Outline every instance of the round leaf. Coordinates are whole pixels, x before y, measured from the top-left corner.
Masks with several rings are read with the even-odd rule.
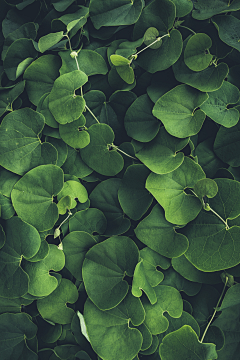
[[[199,33],[194,35],[188,40],[184,53],[184,59],[185,63],[188,67],[190,69],[194,71],[200,71],[206,69],[209,65],[212,60],[213,56],[209,53],[209,49],[212,45],[212,41],[210,37],[206,34],[202,33]]]
[[[125,297],[129,288],[128,283],[123,278],[126,274],[129,276],[133,276],[134,270],[139,258],[139,252],[137,247],[133,241],[129,238],[124,236],[120,237],[114,236],[94,246],[87,252],[83,265],[82,274],[85,287],[89,297],[99,309],[106,310],[116,307]],[[106,253],[108,254],[106,258]]]
[[[77,198],[80,203],[84,203],[88,200],[88,196],[86,188],[78,181],[77,181],[70,180],[65,182],[63,188],[59,193],[57,197],[57,198],[59,201],[62,197],[69,196],[71,197],[71,205],[70,209],[74,208],[77,204],[75,200]]]
[[[103,213],[103,212],[98,209],[94,208],[88,208],[90,209],[83,210],[78,212],[73,216],[70,218],[69,223],[69,228],[70,232],[77,231],[84,231],[92,235],[94,234],[92,233],[104,234],[105,231],[107,226],[107,222],[106,218]]]
[[[21,219],[36,227],[37,230],[42,231],[48,230],[52,228],[58,219],[58,210],[57,206],[53,201],[53,196],[56,196],[60,192],[63,187],[63,171],[58,167],[54,165],[42,165],[31,170],[27,173],[15,184],[11,194],[12,203],[14,208]]]
[[[201,179],[195,184],[193,189],[196,194],[200,199],[205,196],[209,197],[207,198],[212,198],[216,195],[218,191],[218,187],[216,182],[214,180],[210,179]]]
[[[159,32],[156,28],[152,27],[151,27],[147,29],[144,35],[144,41],[145,45],[149,46],[152,43],[157,40],[158,36],[159,36]],[[155,43],[149,47],[151,48],[149,49],[157,49],[162,45],[162,41],[161,39]]]
[[[89,143],[90,142],[90,138],[89,134],[85,129],[84,124],[85,126],[86,121],[85,117],[81,114],[80,118],[74,121],[69,124],[61,125],[60,123],[59,128],[59,132],[61,137],[65,143],[72,147],[77,149],[86,147]]]

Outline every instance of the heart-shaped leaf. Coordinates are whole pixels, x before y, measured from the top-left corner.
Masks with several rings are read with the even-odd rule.
[[[77,231],[84,231],[92,235],[94,234],[92,233],[104,234],[105,231],[107,226],[107,222],[106,218],[103,213],[103,212],[98,209],[94,208],[88,208],[90,209],[83,210],[78,212],[73,216],[70,218],[69,223],[69,228],[70,232]]]
[[[85,126],[86,121],[85,117],[81,114],[80,118],[74,121],[69,124],[61,125],[60,123],[59,128],[59,132],[61,137],[65,143],[72,147],[77,149],[82,148],[83,148],[88,145],[90,141],[90,137],[88,132],[86,130],[84,124]]]
[[[209,49],[212,45],[212,41],[210,37],[206,34],[202,33],[198,33],[189,38],[184,53],[184,60],[189,69],[195,71],[201,71],[207,68],[211,62],[213,57],[214,56],[210,54]]]

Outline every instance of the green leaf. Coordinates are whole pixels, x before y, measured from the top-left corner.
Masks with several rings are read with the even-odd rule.
[[[102,234],[104,234],[105,231],[107,226],[107,222],[106,218],[103,213],[103,212],[95,208],[88,208],[90,209],[83,210],[78,212],[73,216],[70,218],[69,223],[69,228],[70,232],[75,231],[84,231],[92,235],[95,233]]]
[[[193,5],[192,1],[188,0],[170,0],[175,4],[176,8],[176,17],[178,18],[183,17],[190,13],[193,7]]]
[[[197,0],[197,1],[194,5],[194,9],[192,14],[193,18],[197,19],[198,20],[204,20],[210,18],[215,15],[224,12],[235,11],[239,9],[240,9],[240,4],[239,0],[232,1],[212,0],[211,3],[207,0]]]
[[[176,330],[165,336],[162,342],[160,345],[159,352],[162,360],[173,360],[177,358],[182,360],[187,358],[190,360],[204,360],[217,359],[216,344],[204,344],[199,342],[198,337],[192,327],[188,325],[183,325],[180,329]]]
[[[164,276],[161,271],[157,270],[157,266],[161,266],[162,260],[162,256],[158,254],[154,251],[146,247],[140,251],[140,260],[136,266],[134,272],[132,287],[132,294],[137,297],[141,297],[143,290],[147,296],[152,305],[157,302],[157,297],[154,288],[163,280]]]
[[[74,121],[69,124],[59,125],[59,132],[61,137],[65,143],[72,147],[77,149],[86,147],[90,142],[90,138],[89,134],[86,130],[84,124],[85,126],[86,120],[85,118],[82,114],[78,119]]]
[[[240,247],[239,238],[240,231],[237,220],[231,221],[230,229],[226,229],[226,226],[220,218],[210,211],[206,212],[202,210],[198,217],[184,229],[184,233],[188,237],[189,243],[189,247],[185,254],[188,260],[198,269],[202,271],[217,271],[230,268],[240,263],[239,251],[238,248]],[[208,201],[211,207],[225,222],[229,219],[236,219],[240,213],[240,207],[237,200],[240,195],[240,185],[238,181],[227,179],[215,179],[218,186],[218,192],[216,196]]]
[[[126,232],[129,228],[131,224],[129,219],[124,217],[124,214],[119,202],[118,197],[118,191],[121,183],[121,179],[112,178],[114,179],[108,179],[102,182],[96,186],[92,192],[89,197],[91,204],[91,206],[97,208],[103,212],[107,220],[107,228],[104,234],[108,236],[115,235],[119,235]]]
[[[144,321],[144,310],[140,300],[136,298],[129,292],[123,301],[116,307],[110,310],[102,311],[98,309],[88,298],[84,307],[84,318],[86,323],[88,336],[89,336],[91,344],[94,350],[98,355],[107,360],[117,359],[122,360],[131,360],[137,355],[141,348],[143,340],[143,338],[140,331],[131,325],[139,326]]]
[[[180,139],[172,136],[166,131],[164,127],[161,127],[156,137],[151,141],[143,145],[135,142],[135,141],[132,142],[135,147],[135,156],[141,161],[153,172],[159,174],[163,174],[171,172],[180,166],[184,160],[184,154],[178,151],[182,149],[186,146],[189,141],[189,138],[184,139]]]
[[[65,255],[66,262],[65,265],[66,267],[76,279],[82,281],[82,267],[85,256],[88,251],[92,246],[96,245],[96,241],[91,235],[84,231],[71,231],[62,241],[63,251]]]
[[[45,139],[48,143],[52,144],[57,150],[58,154],[58,158],[56,164],[57,166],[62,167],[62,166],[65,162],[67,158],[68,152],[68,148],[66,144],[63,140],[47,136]]]
[[[33,45],[33,41],[29,39],[25,39],[21,38],[23,39],[18,39],[13,42],[8,49],[5,57],[3,63],[4,69],[7,75],[10,80],[14,81],[21,75],[22,75],[25,70],[32,61],[36,58],[38,54]],[[22,63],[21,70],[18,68]]]
[[[11,200],[7,197],[3,195],[0,192],[0,217],[5,220],[10,219],[15,213],[15,211],[12,205],[12,204]]]
[[[214,180],[210,179],[201,179],[194,185],[193,189],[196,195],[201,199],[203,198],[201,197],[207,196],[208,198],[212,198],[216,195],[218,191],[218,187],[217,184]]]
[[[59,71],[61,64],[59,57],[55,55],[50,54],[48,55],[44,55],[40,57],[32,63],[28,67],[24,73],[23,78],[26,82],[26,88],[28,95],[29,99],[33,104],[37,106],[39,101],[43,95],[49,93],[52,89],[55,80],[59,75]]]
[[[231,286],[227,291],[223,299],[221,306],[218,310],[220,311],[224,311],[223,310],[239,304],[240,300],[239,301],[240,288],[240,284],[236,284],[236,285]]]
[[[72,203],[72,198],[68,195],[61,197],[57,204],[59,214],[62,215],[64,215],[65,214],[67,210],[69,210],[73,208]],[[61,233],[60,229],[57,228],[54,233],[54,238],[58,237]],[[73,201],[76,203],[75,200]],[[76,204],[74,205],[76,206]]]
[[[146,314],[145,319],[145,323],[148,328],[153,335],[157,335],[166,331],[169,325],[167,318],[163,315],[166,311],[171,317],[178,318],[181,316],[183,309],[183,301],[179,292],[175,288],[168,286],[163,285],[159,284],[154,289],[157,297],[157,301],[154,305],[150,304],[146,297],[142,299],[143,306]]]
[[[176,232],[174,225],[166,221],[163,210],[157,203],[154,207],[149,215],[140,222],[134,231],[138,239],[150,248],[158,253],[169,258],[181,256],[187,249],[188,247],[188,242],[187,238],[183,235]]]
[[[79,151],[72,148],[68,147],[68,152],[67,159],[62,166],[62,168],[65,174],[69,174],[81,178],[85,177],[91,174],[94,171],[89,167],[88,167],[82,159]]]
[[[125,236],[119,237],[114,236],[94,246],[87,252],[83,265],[82,274],[86,290],[89,297],[100,310],[107,310],[116,307],[126,296],[129,288],[128,283],[122,278],[126,275],[133,276],[134,270],[139,258],[139,252],[137,247],[131,239]],[[108,254],[106,258],[106,253]]]
[[[43,53],[56,44],[62,39],[64,35],[63,36],[63,31],[59,31],[61,32],[51,33],[50,33],[40,38],[38,42],[38,46],[41,53]]]
[[[197,71],[190,70],[187,66],[184,61],[184,53],[187,42],[189,38],[184,41],[183,49],[182,53],[178,60],[173,66],[173,70],[176,80],[191,86],[201,91],[205,92],[209,92],[214,91],[220,88],[229,71],[228,65],[222,62],[216,66],[212,65],[205,69],[201,71]]]
[[[207,68],[210,64],[212,60],[213,56],[209,53],[209,49],[210,49],[212,45],[212,41],[211,39],[207,34],[203,33],[198,33],[189,38],[184,53],[184,60],[189,69],[195,71],[201,71]]]
[[[239,155],[240,147],[240,125],[238,122],[238,124],[230,128],[220,127],[220,128],[216,136],[214,143],[214,151],[219,158],[225,163],[229,164],[231,166],[236,167],[240,166],[240,159],[238,153]]]
[[[24,261],[23,266],[24,271],[28,274],[29,280],[29,285],[28,292],[32,295],[38,297],[48,296],[50,294],[56,289],[58,285],[58,281],[55,277],[50,275],[49,272],[51,270],[56,271],[60,271],[64,267],[65,263],[65,257],[63,251],[58,249],[57,245],[49,244],[49,252],[47,256],[42,260],[35,262]]]
[[[181,33],[176,29],[170,30],[169,36],[167,36],[162,39],[162,43],[161,47],[156,50],[151,49],[147,49],[141,53],[138,57],[136,61],[142,68],[150,73],[156,73],[157,71],[161,71],[166,69],[173,65],[178,59],[181,54],[183,45]]]
[[[91,21],[92,21],[95,28],[98,29],[103,26],[109,26],[130,25],[135,23],[138,19],[140,15],[142,10],[143,4],[141,0],[114,0],[114,2],[110,0],[105,0],[104,4],[96,0],[91,0],[90,3],[89,9]]]
[[[200,107],[206,114],[208,116],[217,123],[224,126],[228,128],[234,126],[238,123],[239,117],[239,111],[235,108],[228,108],[229,105],[235,104],[239,101],[240,93],[237,87],[226,81],[224,81],[222,86],[218,90],[209,93],[209,97]]]
[[[159,130],[160,124],[158,120],[152,115],[152,111],[153,105],[148,96],[145,94],[136,99],[128,108],[124,120],[124,124],[127,134],[134,139],[138,141],[144,142],[148,142],[152,140],[157,134]]]
[[[5,112],[10,110],[11,109],[12,109],[14,101],[15,101],[24,90],[25,85],[25,81],[20,81],[12,88],[4,90],[1,91],[0,96],[0,116],[2,116]]]
[[[75,200],[76,199],[81,203],[85,203],[88,199],[88,194],[86,189],[80,182],[72,180],[71,180],[64,182],[64,185],[62,189],[58,194],[57,196],[58,202],[62,197],[69,196],[71,197],[71,205],[70,209],[76,207],[77,203]]]
[[[66,10],[74,1],[75,0],[54,0],[52,3],[54,7],[57,11],[62,12]]]
[[[206,101],[208,97],[208,95],[189,86],[184,84],[177,86],[162,96],[156,103],[153,109],[153,115],[163,122],[166,129],[171,135],[182,138],[190,136],[197,134],[200,130],[205,119],[205,113],[201,110],[195,110]]]
[[[38,358],[37,354],[30,350],[27,344],[27,340],[33,339],[37,332],[37,327],[31,320],[29,315],[24,313],[16,314],[5,313],[0,315],[0,331],[1,335],[0,346],[1,355],[3,360],[12,359],[26,359],[37,360]]]
[[[144,35],[144,41],[145,45],[149,46],[151,44],[155,41],[156,41],[159,35],[159,31],[155,28],[153,27],[151,27],[147,29]],[[159,48],[162,44],[162,40],[161,39],[149,47],[150,49],[154,49],[154,50]]]
[[[38,103],[36,111],[40,113],[44,116],[46,125],[47,125],[58,130],[59,124],[55,119],[49,109],[49,94],[51,93],[47,93],[43,95],[42,96]]]
[[[117,66],[116,69],[117,72],[121,78],[122,79],[128,84],[133,84],[135,79],[134,72],[131,66],[127,65],[124,66]]]
[[[75,90],[79,89],[82,86],[87,82],[88,78],[86,74],[81,71],[77,70],[66,74],[62,75],[55,80],[53,87],[49,96],[49,108],[55,119],[55,120],[61,124],[66,124],[78,119],[82,113],[85,107],[85,100],[80,96],[75,94]]]
[[[25,271],[22,268],[22,258],[29,259],[33,257],[38,251],[40,247],[41,241],[39,234],[34,227],[24,222],[18,217],[14,217],[6,221],[6,241],[0,252],[0,276],[1,282],[0,291],[1,297],[17,298],[27,293],[28,289],[29,278]]]
[[[149,192],[145,188],[145,183],[148,176],[150,172],[144,165],[133,165],[129,166],[123,176],[121,184],[118,191],[118,196],[119,202],[125,214],[129,216],[132,220],[139,220],[147,210],[151,204],[153,199]]]
[[[11,194],[12,203],[14,208],[21,219],[36,227],[40,231],[50,230],[54,225],[58,218],[58,210],[57,206],[53,201],[53,196],[56,196],[60,192],[63,187],[63,171],[58,167],[54,165],[41,165],[31,170],[27,173],[15,184]]]
[[[164,271],[163,270],[164,276],[164,278],[161,284],[162,285],[166,285],[171,286],[178,290],[179,292],[184,291],[188,296],[192,296],[197,295],[201,288],[201,284],[197,283],[192,283],[194,282],[189,281],[183,277],[171,267]]]
[[[1,124],[0,131],[0,164],[8,170],[21,175],[34,168],[39,165],[48,164],[55,164],[57,160],[57,151],[50,143],[41,143],[39,136],[44,126],[44,117],[40,114],[29,108],[22,109],[16,110],[6,115]]]
[[[240,20],[235,17],[236,16],[228,15],[229,16],[223,15],[217,15],[219,16],[215,16],[212,20],[213,23],[216,27],[218,31],[220,39],[228,45],[239,51],[240,51],[240,41],[239,43],[240,35]],[[240,2],[239,4],[239,10],[240,8]]]
[[[151,173],[147,179],[146,183],[146,187],[153,195],[163,208],[164,207],[166,220],[174,224],[183,225],[194,219],[200,211],[202,206],[200,200],[196,197],[190,194],[188,194],[184,191],[188,188],[193,188],[198,180],[205,178],[205,174],[199,165],[189,158],[185,157],[183,163],[174,171],[168,174],[160,175]]]
[[[66,324],[71,323],[73,317],[75,313],[74,310],[66,306],[66,303],[70,303],[73,304],[77,301],[78,297],[78,292],[76,287],[70,280],[62,278],[59,286],[48,296],[43,299],[37,300],[37,307],[42,317],[47,320],[56,323],[62,324]]]
[[[77,59],[79,69],[83,72],[88,76],[99,74],[105,75],[108,71],[107,65],[103,57],[95,51],[87,49],[82,49],[78,54],[76,60],[72,59],[70,55],[71,51],[58,52],[62,61],[62,65],[60,69],[60,75],[62,75],[69,72],[74,71],[78,69],[76,62]]]
[[[44,320],[39,316],[37,319],[38,331],[39,338],[43,341],[51,344],[56,342],[60,337],[62,333],[62,326],[59,324],[54,324]]]
[[[16,182],[19,180],[20,176],[14,173],[9,171],[2,167],[0,167],[0,187],[2,195],[3,195],[10,198],[12,189]]]
[[[114,54],[110,56],[110,59],[113,65],[116,66],[126,66],[131,64],[131,61],[127,59],[122,56]]]
[[[88,166],[102,175],[109,176],[113,176],[117,174],[123,169],[124,161],[121,155],[113,148],[111,151],[111,146],[114,140],[114,133],[110,126],[106,124],[93,124],[88,130],[91,140],[89,144],[84,148],[80,151],[83,160]]]
[[[4,231],[2,227],[2,225],[0,225],[0,250],[4,245],[6,240],[6,236]]]

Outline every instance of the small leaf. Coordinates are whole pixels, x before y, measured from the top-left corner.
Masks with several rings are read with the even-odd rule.
[[[130,64],[131,62],[131,61],[127,59],[122,56],[114,54],[110,56],[110,59],[113,65],[118,66],[125,66]]]
[[[197,196],[201,199],[203,198],[201,197],[207,196],[208,198],[212,198],[216,195],[218,191],[218,187],[216,182],[214,180],[210,179],[201,179],[194,185],[193,189]]]
[[[41,53],[43,53],[54,45],[58,43],[63,37],[63,31],[59,31],[61,32],[51,33],[50,33],[40,38],[38,42],[38,46]]]
[[[184,59],[185,63],[189,68],[190,69],[194,71],[199,71],[203,70],[207,68],[211,62],[213,57],[214,56],[209,53],[209,48],[211,48],[212,44],[212,42],[211,38],[206,34],[202,33],[198,33],[189,38],[184,53]]]
[[[152,27],[151,27],[147,29],[144,35],[144,41],[145,45],[149,46],[152,43],[157,40],[158,36],[159,36],[159,32],[156,28]],[[158,49],[162,44],[162,39],[159,39],[157,42],[150,46],[150,49]]]

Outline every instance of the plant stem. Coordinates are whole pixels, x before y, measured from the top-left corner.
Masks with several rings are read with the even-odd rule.
[[[126,153],[117,147],[116,145],[112,144],[110,145],[113,147],[124,154],[125,155],[133,159],[138,160],[137,158],[133,157],[130,155]]]
[[[139,54],[143,51],[145,50],[157,42],[158,42],[163,38],[167,36],[169,37],[171,35],[168,34],[166,34],[161,37],[159,37],[154,41],[150,44],[144,48],[140,50],[140,51],[133,55],[135,56]]]
[[[68,219],[72,214],[70,210],[69,211],[67,218],[65,218],[63,222],[59,225],[57,229],[61,229],[60,228]]]
[[[89,108],[86,104],[85,106],[86,108],[94,118],[97,122],[98,123],[100,123],[97,118]]]
[[[225,222],[224,219],[218,214],[209,206],[209,210],[213,212],[225,225],[227,230],[229,229],[229,227],[226,220]]]
[[[205,330],[200,341],[202,343],[205,336],[207,332],[209,327],[210,327],[210,325],[214,318],[218,308],[220,302],[223,296],[228,280],[228,277],[226,277],[226,281],[225,282],[224,287],[220,296],[214,312],[206,328],[205,329]]]
[[[195,35],[197,33],[195,32],[191,29],[185,26],[181,25],[178,26],[186,29],[190,31]]]

